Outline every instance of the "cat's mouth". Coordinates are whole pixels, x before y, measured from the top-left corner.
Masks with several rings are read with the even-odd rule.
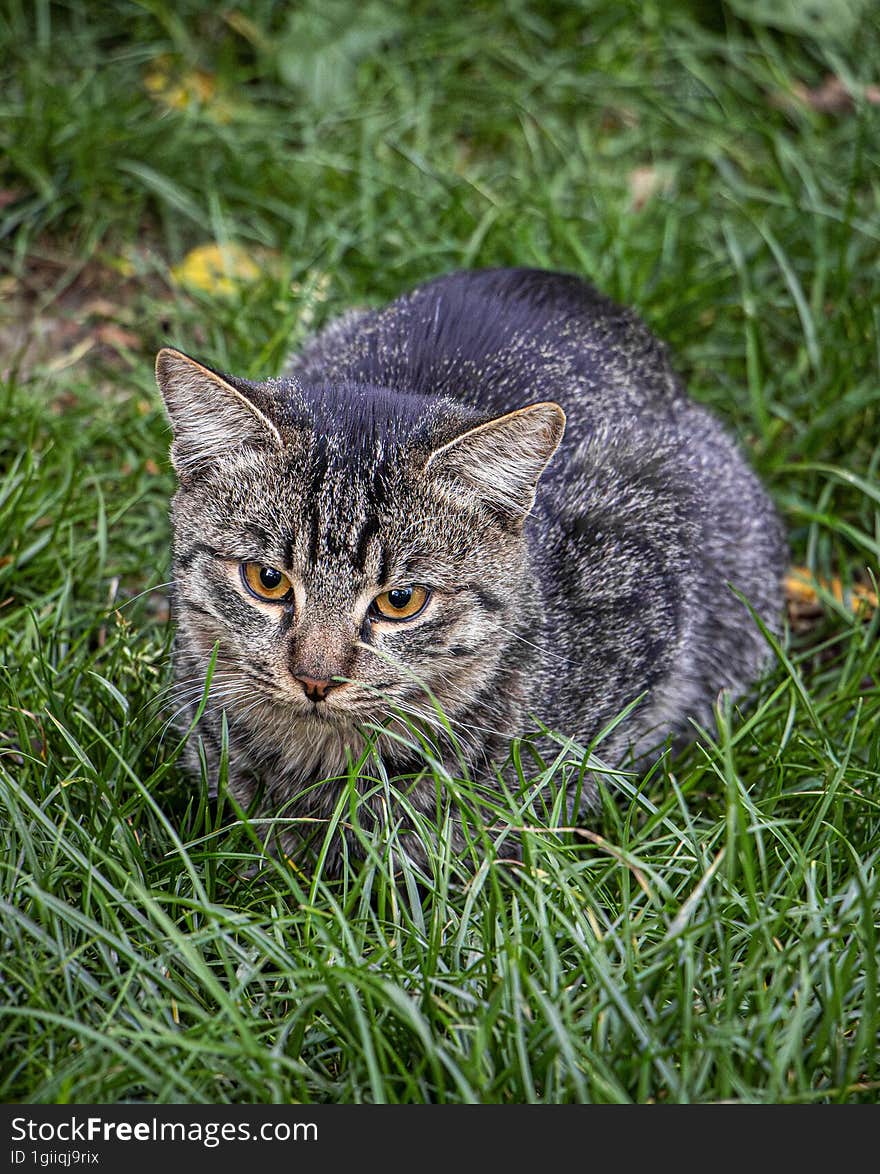
[[[321,701],[317,703],[311,703],[306,710],[297,704],[294,715],[296,719],[323,729],[337,728],[340,732],[385,725],[393,718],[395,707],[392,703],[378,703],[375,697],[364,697],[359,704]]]
[[[274,705],[299,721],[314,722],[321,725],[333,725],[350,728],[355,725],[386,720],[396,710],[398,699],[378,687],[348,680],[343,688],[331,689],[322,697],[311,698],[305,693],[285,685],[273,691],[271,699]]]
[[[338,723],[345,720],[345,715],[342,711],[330,707],[326,701],[320,701],[316,703],[310,703],[310,708],[306,711],[306,715],[314,718],[319,721]]]
[[[342,703],[335,698],[317,700],[307,702],[305,706],[298,698],[293,705],[296,716],[307,719],[312,719],[320,723],[351,726],[354,720],[364,717],[359,707]]]

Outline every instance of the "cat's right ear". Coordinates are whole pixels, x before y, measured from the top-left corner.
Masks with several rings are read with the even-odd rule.
[[[170,457],[182,485],[235,448],[246,446],[284,446],[277,428],[263,411],[242,391],[235,387],[220,375],[174,348],[163,348],[156,358],[156,377],[172,426],[174,437]]]

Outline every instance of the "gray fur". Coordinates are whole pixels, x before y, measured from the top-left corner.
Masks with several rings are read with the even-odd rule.
[[[212,770],[216,770],[222,711],[229,721],[230,787],[243,804],[264,784],[266,810],[304,821],[328,818],[370,723],[389,727],[379,746],[389,774],[415,772],[420,762],[395,739],[394,707],[414,716],[444,744],[426,685],[457,732],[469,772],[490,781],[513,736],[534,732],[537,719],[586,743],[636,697],[640,704],[599,748],[606,762],[644,756],[668,739],[687,739],[692,719],[707,724],[720,689],[740,694],[766,665],[766,645],[754,621],[726,584],[739,589],[771,630],[778,631],[785,549],[778,517],[760,484],[715,418],[687,397],[662,347],[636,316],[604,299],[577,278],[531,270],[488,270],[441,277],[381,309],[346,314],[309,342],[282,379],[256,384],[214,373],[174,351],[162,351],[156,368],[175,434],[173,455],[181,484],[173,503],[177,678],[184,711],[190,715],[201,695],[212,646],[220,646],[209,705],[199,725]],[[366,608],[380,591],[415,583],[433,588],[424,613],[409,622],[371,621]],[[264,603],[250,597],[237,572],[243,559],[283,570],[295,586],[290,604]],[[316,706],[296,676],[343,680]],[[431,777],[414,788],[410,800],[427,814],[437,806]]]

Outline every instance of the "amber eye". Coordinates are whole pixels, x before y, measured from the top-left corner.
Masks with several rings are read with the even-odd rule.
[[[241,573],[244,584],[251,593],[261,599],[272,602],[286,602],[292,591],[291,581],[280,571],[272,567],[255,562],[246,562],[241,564]]]
[[[370,607],[370,614],[372,619],[406,620],[414,617],[421,612],[426,604],[430,594],[427,588],[416,585],[391,589],[382,593],[374,599]]]

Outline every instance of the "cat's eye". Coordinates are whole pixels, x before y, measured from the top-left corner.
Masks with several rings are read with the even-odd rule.
[[[279,603],[285,602],[290,598],[292,591],[292,585],[287,576],[275,568],[256,562],[249,561],[241,564],[241,574],[243,582],[249,591],[258,598],[266,601]]]
[[[412,619],[422,611],[426,604],[430,594],[427,588],[417,585],[412,585],[392,589],[382,593],[375,598],[370,606],[370,615],[372,619],[403,620]]]

